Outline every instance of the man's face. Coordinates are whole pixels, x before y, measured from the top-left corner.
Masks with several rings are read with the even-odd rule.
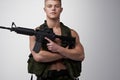
[[[45,8],[44,9],[48,18],[53,19],[59,19],[60,15],[60,14],[62,11],[61,5],[59,1],[60,0],[46,0],[45,4]]]

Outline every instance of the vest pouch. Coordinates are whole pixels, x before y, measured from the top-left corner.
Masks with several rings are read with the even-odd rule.
[[[80,76],[81,70],[81,61],[76,61],[68,59],[67,58],[64,62],[64,63],[66,66],[70,75],[72,78],[76,78]]]
[[[47,66],[47,64],[39,62],[36,62],[33,58],[31,54],[30,55],[28,61],[28,73],[34,74],[37,75],[42,75]]]
[[[71,61],[70,63],[71,65],[74,77],[79,77],[81,72],[81,61]]]

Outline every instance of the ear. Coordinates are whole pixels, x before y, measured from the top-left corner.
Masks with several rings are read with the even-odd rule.
[[[61,11],[62,13],[63,9],[61,6]]]

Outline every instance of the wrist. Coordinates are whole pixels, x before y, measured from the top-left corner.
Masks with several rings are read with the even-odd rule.
[[[61,46],[57,49],[57,51],[59,54],[63,54],[64,53],[66,48],[65,48]]]
[[[63,47],[59,46],[58,47],[56,50],[58,53],[61,53],[62,48]]]

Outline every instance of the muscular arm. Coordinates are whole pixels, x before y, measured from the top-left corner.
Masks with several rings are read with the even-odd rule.
[[[35,36],[30,36],[29,41],[30,39],[30,44],[29,42],[30,46],[30,50],[32,54],[35,61],[40,62],[49,62],[58,60],[62,58],[63,58],[63,56],[59,54],[53,53],[46,51],[45,51],[41,49],[39,53],[34,52],[33,49],[33,48],[35,44]]]
[[[80,42],[79,39],[79,37],[77,33],[73,30],[71,30],[72,36],[75,37],[76,37],[76,39],[75,48],[71,49],[65,48],[58,45],[50,40],[51,39],[46,38],[47,41],[48,39],[49,43],[47,45],[49,50],[53,51],[51,52],[56,52],[60,54],[61,55],[65,56],[67,58],[78,61],[82,61],[84,58],[84,51],[83,47]]]
[[[73,60],[81,61],[84,60],[84,49],[81,43],[80,42],[78,34],[73,30],[71,30],[72,36],[75,37],[76,37],[76,39],[75,48],[71,49],[60,47],[58,50],[59,53],[64,56]]]

